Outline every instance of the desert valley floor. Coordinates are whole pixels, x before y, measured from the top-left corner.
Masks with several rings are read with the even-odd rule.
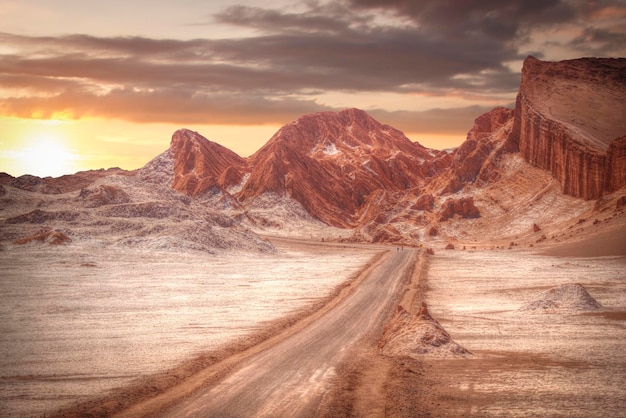
[[[454,149],[429,149],[359,108],[305,114],[283,126],[257,151],[246,158],[188,128],[175,130],[169,148],[135,171],[114,168],[84,171],[55,178],[0,173],[0,416],[319,417],[509,416],[626,417],[626,67],[625,58],[584,58],[548,63],[529,55],[522,64],[520,85],[514,108],[497,107],[475,118],[464,142]]]
[[[286,317],[301,316],[332,298],[333,290],[355,277],[369,261],[384,252],[398,252],[398,247],[333,243],[275,238],[276,254],[240,253],[210,255],[195,251],[149,252],[109,249],[96,253],[73,247],[44,247],[35,244],[0,252],[3,275],[0,317],[0,416],[40,416],[103,396],[113,390],[172,369],[185,362],[218,350],[223,346],[261,332]],[[383,412],[379,416],[449,416],[472,415],[505,416],[620,416],[626,409],[626,257],[618,255],[594,257],[566,257],[539,253],[539,249],[492,249],[488,248],[445,250],[440,245],[433,256],[411,248],[426,265],[419,280],[421,299],[427,302],[431,313],[460,345],[472,353],[461,356],[424,355],[420,360],[408,358],[383,387]],[[522,309],[551,287],[579,282],[603,308],[596,310]],[[340,372],[330,375],[326,389],[342,384]],[[348,414],[349,409],[327,409],[325,415]],[[362,385],[367,373],[358,375]],[[381,355],[372,347],[373,356]]]

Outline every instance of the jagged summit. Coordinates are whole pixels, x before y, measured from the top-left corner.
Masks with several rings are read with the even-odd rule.
[[[247,201],[266,193],[285,194],[297,200],[318,219],[335,226],[354,226],[356,213],[371,193],[380,189],[395,191],[406,190],[422,185],[425,179],[432,171],[428,163],[433,157],[427,148],[412,142],[400,131],[377,121],[364,111],[356,109],[347,109],[337,113],[327,112],[306,115],[283,127],[256,153],[250,157],[249,163],[252,168],[250,177],[239,195],[240,200]]]
[[[198,133],[185,129],[180,129],[173,134],[170,146],[170,154],[174,162],[172,188],[190,196],[198,195],[214,187],[228,187],[241,181],[241,172],[245,170],[246,160],[223,146],[208,140]]]
[[[402,150],[406,152],[420,152],[427,153],[427,149],[422,146],[411,141],[400,131],[390,126],[380,123],[365,111],[354,108],[333,112],[321,112],[302,116],[293,122],[286,125],[277,132],[264,147],[259,150],[252,159],[257,155],[265,153],[265,148],[273,147],[276,142],[282,142],[287,143],[293,141],[294,145],[306,147],[314,154],[321,151],[324,155],[334,154],[325,147],[334,145],[345,151],[352,151],[357,148],[364,152],[370,151],[373,149],[382,151],[386,150],[389,155],[395,150]]]

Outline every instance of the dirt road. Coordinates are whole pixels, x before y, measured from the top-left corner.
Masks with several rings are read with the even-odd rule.
[[[398,251],[394,249],[386,254],[371,268],[364,273],[365,277],[357,288],[340,303],[312,323],[267,349],[240,362],[231,372],[218,382],[198,392],[167,410],[164,416],[245,416],[249,417],[280,416],[314,416],[328,391],[337,366],[349,355],[351,349],[370,334],[379,331],[403,286],[407,274],[415,262],[416,250]]]

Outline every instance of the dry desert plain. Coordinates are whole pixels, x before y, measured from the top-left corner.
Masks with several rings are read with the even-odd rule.
[[[73,415],[252,416],[621,416],[626,408],[626,256],[614,245],[624,242],[622,226],[601,236],[555,247],[496,249],[482,247],[444,251],[441,244],[431,256],[420,249],[324,242],[305,239],[271,238],[278,251],[272,254],[179,252],[125,251],[80,252],[77,248],[29,246],[0,252],[3,269],[0,409],[3,416]],[[457,355],[417,339],[404,355],[386,355],[380,340],[384,327],[393,321],[397,304],[414,315],[425,301],[432,315],[469,354]],[[579,282],[602,307],[598,310],[583,303],[569,308],[522,309],[551,287]],[[593,258],[581,250],[594,243]],[[328,337],[321,346],[315,342]]]

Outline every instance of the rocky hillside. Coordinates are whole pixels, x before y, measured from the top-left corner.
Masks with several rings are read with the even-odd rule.
[[[173,134],[169,151],[174,162],[172,188],[190,196],[195,196],[215,187],[222,188],[231,186],[240,182],[247,166],[246,160],[224,147],[214,142],[209,141],[197,133],[182,128]]]
[[[358,219],[359,211],[372,193],[382,190],[389,192],[407,191],[424,185],[428,178],[438,174],[433,162],[437,153],[409,140],[402,132],[389,126],[381,124],[365,112],[357,109],[349,109],[336,113],[328,112],[304,116],[280,129],[259,151],[250,157],[251,174],[238,196],[240,201],[247,202],[266,193],[285,194],[296,200],[313,216],[331,225],[342,227],[355,227]]]

